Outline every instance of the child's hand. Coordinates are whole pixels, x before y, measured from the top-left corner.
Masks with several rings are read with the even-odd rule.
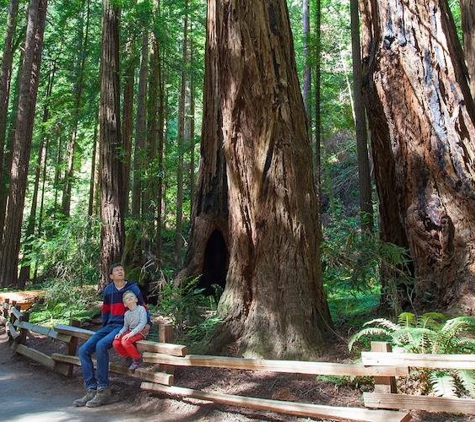
[[[123,338],[124,340],[128,340],[131,336],[131,333],[128,333],[124,335]]]

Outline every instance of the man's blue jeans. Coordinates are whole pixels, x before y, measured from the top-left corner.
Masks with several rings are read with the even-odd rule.
[[[79,348],[78,354],[81,364],[82,371],[86,389],[90,389],[105,388],[109,386],[109,379],[108,375],[109,369],[109,350],[112,346],[115,335],[122,329],[122,324],[108,324],[100,329]],[[92,359],[94,353],[96,354],[97,366],[97,375],[95,374]]]

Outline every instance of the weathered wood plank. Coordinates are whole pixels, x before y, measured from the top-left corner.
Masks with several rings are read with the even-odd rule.
[[[57,332],[63,334],[67,335],[84,339],[89,339],[94,333],[94,331],[72,326],[60,324],[59,324],[54,327],[54,328]]]
[[[141,388],[146,390],[187,397],[229,405],[288,414],[313,418],[326,417],[336,420],[347,420],[377,422],[400,422],[409,420],[410,416],[407,412],[384,410],[370,410],[362,408],[338,407],[323,405],[289,402],[266,399],[260,399],[212,392],[205,392],[188,388],[163,386],[147,382],[142,382]]]
[[[183,345],[179,345],[167,343],[162,343],[146,340],[141,340],[137,342],[138,350],[145,352],[151,352],[160,353],[177,356],[186,356],[187,352],[187,347]]]
[[[408,374],[408,367],[367,367],[363,365],[355,364],[343,364],[323,362],[291,361],[235,358],[230,357],[214,356],[188,355],[184,357],[177,357],[154,353],[144,352],[143,357],[144,361],[151,363],[168,364],[178,366],[194,366],[252,370],[259,370],[275,372],[308,374],[321,375],[342,375],[365,376],[385,375],[386,376],[404,376]]]
[[[53,359],[47,355],[34,349],[28,347],[22,344],[13,344],[12,349],[16,352],[33,360],[51,369],[54,369],[55,363]]]
[[[12,323],[8,322],[6,325],[8,331],[12,338],[15,339],[18,337],[19,337],[20,333],[17,331]]]
[[[20,310],[15,307],[13,307],[11,308],[11,312],[15,317],[15,318],[19,319],[22,318],[23,314]]]
[[[111,372],[118,373],[130,376],[155,383],[163,384],[168,386],[173,385],[174,381],[174,377],[173,375],[160,372],[155,372],[149,371],[143,368],[140,368],[135,371],[130,371],[127,367],[111,363],[109,365],[109,371]],[[71,356],[57,353],[53,353],[51,357],[54,361],[77,365],[77,366],[81,366],[80,359],[76,356]],[[98,366],[96,360],[93,360],[94,366]]]
[[[50,337],[50,338],[62,341],[66,343],[69,343],[71,339],[71,336],[64,335],[59,333],[52,328],[50,328],[43,326],[39,326],[39,325],[24,321],[18,321],[18,320],[14,322],[14,326],[18,328],[22,328],[40,334]]]
[[[433,412],[461,413],[468,414],[475,414],[475,400],[471,399],[424,396],[413,396],[400,394],[380,393],[365,393],[363,394],[365,407],[392,409],[404,409],[423,410]]]
[[[381,365],[402,366],[445,369],[475,369],[475,355],[461,354],[426,354],[406,353],[394,352],[390,353],[374,352],[362,352],[362,361],[364,365]]]

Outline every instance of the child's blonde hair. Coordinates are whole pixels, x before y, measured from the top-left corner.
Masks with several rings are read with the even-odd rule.
[[[125,298],[129,295],[131,295],[137,299],[138,299],[136,294],[132,291],[130,290],[126,290],[128,291],[125,291],[122,298],[123,302],[125,302]]]

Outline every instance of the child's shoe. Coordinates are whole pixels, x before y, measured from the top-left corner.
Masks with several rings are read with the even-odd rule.
[[[139,359],[135,359],[129,367],[129,370],[134,371],[142,364],[142,360],[140,357]]]

